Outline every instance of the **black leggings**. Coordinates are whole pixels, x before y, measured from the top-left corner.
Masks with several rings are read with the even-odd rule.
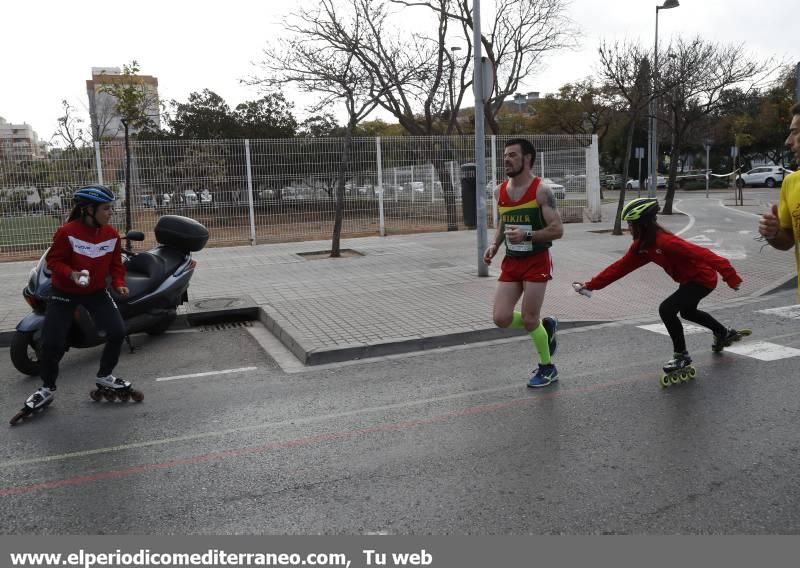
[[[663,301],[659,307],[659,314],[672,340],[674,352],[679,353],[686,351],[686,346],[683,328],[678,315],[687,320],[700,325],[709,329],[716,335],[723,335],[728,331],[722,324],[706,312],[697,309],[699,302],[713,291],[712,290],[694,282],[679,285],[679,289]]]
[[[116,305],[107,291],[85,296],[69,294],[53,289],[53,294],[48,302],[42,334],[42,354],[40,368],[40,375],[45,386],[55,389],[55,383],[58,375],[59,363],[65,352],[67,337],[73,318],[74,310],[82,304],[90,312],[98,330],[105,330],[106,340],[101,359],[97,377],[110,375],[118,361],[121,347],[125,337],[125,325]]]

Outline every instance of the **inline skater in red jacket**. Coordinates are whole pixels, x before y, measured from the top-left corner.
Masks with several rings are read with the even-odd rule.
[[[718,272],[729,287],[738,290],[742,280],[728,260],[703,247],[691,243],[669,232],[657,223],[658,200],[653,198],[638,198],[627,203],[622,210],[622,220],[627,221],[634,242],[624,256],[585,283],[576,283],[576,289],[599,290],[652,261],[661,266],[670,277],[679,284],[679,288],[659,305],[659,314],[672,340],[674,357],[664,365],[664,373],[668,374],[690,366],[691,359],[686,348],[683,326],[678,316],[707,328],[714,333],[712,351],[719,352],[750,332],[727,328],[709,314],[698,309],[698,303],[716,288]]]
[[[121,241],[118,232],[110,225],[115,197],[105,186],[95,185],[81,188],[73,196],[74,206],[66,223],[56,231],[46,261],[52,275],[53,291],[47,305],[42,333],[41,374],[43,385],[27,398],[24,410],[31,412],[53,402],[60,361],[65,351],[66,340],[75,309],[80,305],[86,306],[100,330],[105,330],[106,340],[95,382],[98,388],[131,393],[131,383],[113,376],[112,372],[117,363],[125,334],[125,324],[107,289],[107,277],[117,293],[127,297],[128,291],[125,281],[125,271],[121,258]]]

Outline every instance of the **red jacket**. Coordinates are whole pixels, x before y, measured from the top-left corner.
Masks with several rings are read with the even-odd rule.
[[[609,266],[584,285],[590,290],[602,289],[636,269],[650,262],[654,262],[663,268],[672,279],[680,284],[694,282],[712,290],[717,286],[717,272],[721,275],[726,283],[733,289],[743,282],[729,261],[705,248],[686,241],[672,234],[657,230],[654,246],[644,251],[638,252],[639,241],[635,241],[624,256]]]
[[[47,264],[52,273],[52,281],[55,288],[70,294],[87,295],[99,292],[107,287],[107,277],[111,275],[111,285],[116,288],[125,286],[125,271],[121,258],[121,241],[118,232],[110,225],[92,227],[79,220],[64,223],[56,232],[46,258]],[[89,286],[79,287],[71,278],[71,272],[84,270],[89,270]]]

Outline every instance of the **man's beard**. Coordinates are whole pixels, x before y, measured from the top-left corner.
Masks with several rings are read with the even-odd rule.
[[[507,171],[507,175],[509,178],[513,178],[521,174],[522,173],[524,168],[521,165],[519,168],[515,170],[513,169],[509,171]]]

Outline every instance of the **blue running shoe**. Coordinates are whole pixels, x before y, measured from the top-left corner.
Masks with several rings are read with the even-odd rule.
[[[556,352],[557,346],[556,331],[557,333],[558,322],[557,318],[553,317],[544,317],[542,320],[542,324],[545,328],[548,335],[549,341],[549,347],[550,355],[553,356]]]
[[[554,364],[542,364],[540,363],[536,372],[532,375],[527,384],[528,387],[533,388],[539,388],[548,386],[553,383],[558,381],[558,373]]]

